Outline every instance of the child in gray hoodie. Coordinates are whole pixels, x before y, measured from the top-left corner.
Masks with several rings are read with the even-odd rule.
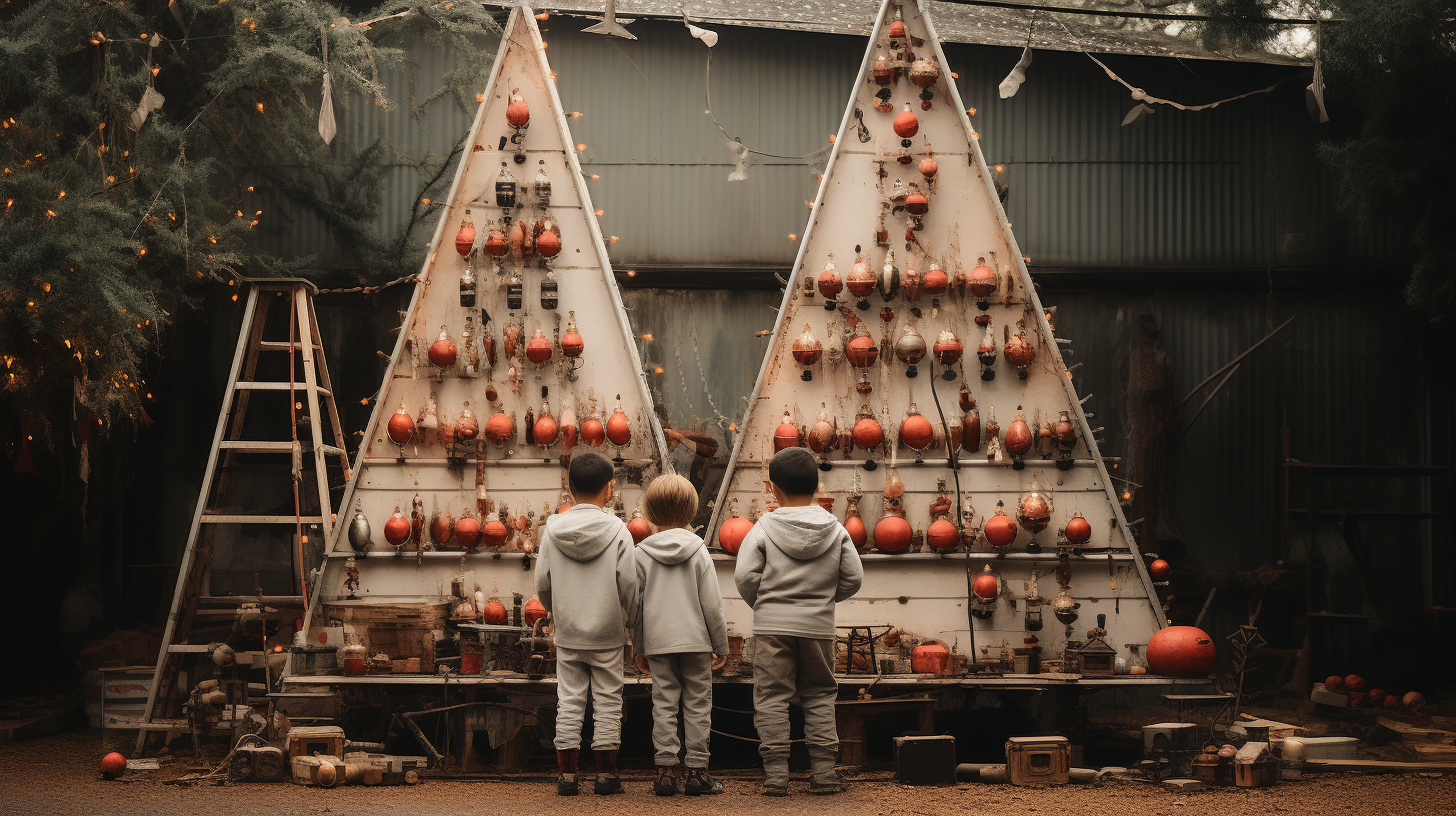
[[[652,676],[653,734],[658,772],[653,791],[661,797],[676,794],[678,770],[682,765],[678,733],[679,709],[686,739],[684,794],[697,795],[722,793],[722,784],[707,773],[712,702],[712,675],[716,657],[728,654],[727,634],[721,606],[722,598],[713,562],[701,538],[689,528],[698,508],[697,489],[681,476],[667,475],[656,478],[645,491],[643,507],[647,520],[659,531],[638,543],[635,560],[642,601],[634,636],[636,667]]]
[[[810,794],[831,794],[843,791],[845,782],[834,769],[838,748],[835,709],[838,687],[834,672],[835,621],[833,605],[856,594],[864,577],[861,561],[850,537],[836,518],[812,501],[819,483],[815,456],[803,447],[792,447],[775,454],[769,465],[770,487],[781,507],[759,518],[742,542],[735,569],[735,582],[743,600],[753,607],[755,720],[765,772],[764,796],[787,796],[789,743],[789,701],[797,696],[804,714],[805,741],[811,764]]]
[[[537,597],[551,615],[557,656],[557,731],[555,739],[559,766],[558,795],[576,795],[581,729],[588,693],[592,696],[594,721],[595,789],[596,794],[622,793],[615,757],[619,748],[626,631],[635,624],[638,607],[637,573],[632,554],[632,537],[624,522],[604,510],[615,489],[613,464],[603,455],[591,452],[573,457],[568,470],[568,484],[576,505],[547,519],[542,532],[535,577]]]

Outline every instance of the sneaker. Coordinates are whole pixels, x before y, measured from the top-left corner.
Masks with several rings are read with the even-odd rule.
[[[709,774],[706,769],[695,768],[689,769],[683,792],[688,796],[721,794],[724,789],[723,783]]]
[[[811,778],[809,789],[810,794],[817,795],[831,795],[844,792],[847,788],[847,784],[844,778],[836,770],[829,778],[822,781],[816,778]]]
[[[616,767],[617,750],[594,750],[596,777],[593,791],[598,795],[619,794],[623,792],[622,783]]]
[[[557,783],[557,792],[559,796],[576,796],[580,792],[577,777],[579,749],[574,749],[557,751],[559,773]]]
[[[761,791],[761,795],[768,797],[788,797],[788,789],[786,785],[776,785],[765,782],[762,786]]]
[[[653,789],[656,796],[674,796],[677,792],[677,784],[672,766],[658,766],[658,776],[654,782]]]

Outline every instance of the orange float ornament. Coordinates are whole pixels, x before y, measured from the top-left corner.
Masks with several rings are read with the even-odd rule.
[[[403,516],[401,508],[396,506],[392,515],[384,524],[384,535],[387,542],[396,549],[397,556],[401,548],[409,541],[411,534],[410,522]]]
[[[905,210],[909,215],[914,216],[918,218],[927,214],[929,207],[929,198],[923,193],[917,190],[907,194],[904,202]]]
[[[639,544],[652,533],[651,525],[642,514],[640,504],[634,511],[632,518],[627,522],[627,528],[633,539],[634,544]]]
[[[878,346],[868,332],[863,323],[858,323],[855,335],[846,346],[846,358],[852,366],[858,369],[867,369],[875,364],[878,359],[879,353]]]
[[[915,404],[911,403],[899,429],[899,442],[917,453],[917,461],[919,461],[919,455],[934,442],[934,430],[930,420],[920,413]]]
[[[978,258],[978,264],[964,279],[966,289],[975,298],[978,308],[983,312],[988,309],[990,300],[998,290],[999,284],[999,279],[997,274],[990,266],[986,265],[984,258]],[[977,323],[981,322],[981,318],[977,317]]]
[[[544,447],[549,447],[557,441],[561,433],[561,427],[552,416],[548,400],[543,397],[540,413],[532,428],[532,438],[536,445]]]
[[[582,442],[591,447],[599,447],[606,442],[606,432],[604,424],[597,416],[595,400],[594,399],[589,403],[588,418],[581,423],[580,434]]]
[[[453,438],[458,445],[466,445],[475,439],[479,432],[479,425],[467,399],[464,404],[460,418],[455,424]]]
[[[525,625],[534,627],[537,622],[547,617],[547,611],[537,597],[532,597],[522,606],[522,614]]]
[[[441,372],[454,366],[458,356],[458,351],[456,346],[450,339],[447,326],[442,325],[440,333],[437,339],[429,348],[427,354],[429,361]]]
[[[1171,576],[1171,566],[1166,560],[1160,559],[1155,559],[1149,564],[1148,569],[1150,577],[1155,581],[1165,581]]]
[[[977,618],[986,619],[992,616],[994,607],[1000,596],[1001,582],[999,577],[994,573],[989,563],[984,565],[982,572],[975,579],[972,584],[972,598],[975,603],[971,611]]]
[[[1064,525],[1062,532],[1068,544],[1075,546],[1085,545],[1090,540],[1093,531],[1090,523],[1079,511],[1075,511]]]
[[[498,228],[492,227],[487,234],[483,247],[485,254],[492,258],[501,258],[509,253],[509,244],[505,232]]]
[[[500,448],[509,442],[514,441],[515,431],[514,419],[502,411],[497,411],[487,420],[484,432],[486,439]]]
[[[468,256],[473,249],[476,237],[476,229],[468,209],[455,238],[455,248],[462,257]]]
[[[390,440],[400,447],[400,456],[403,457],[403,446],[411,440],[415,431],[415,422],[406,411],[405,406],[402,401],[399,410],[388,420],[387,431]]]
[[[1053,427],[1053,433],[1056,439],[1057,451],[1056,465],[1059,470],[1069,470],[1073,463],[1073,454],[1077,441],[1076,429],[1069,416],[1069,411],[1064,410],[1059,412],[1058,418]]]
[[[617,395],[616,404],[613,412],[608,419],[605,426],[605,433],[608,440],[617,447],[625,447],[629,445],[632,438],[632,434],[629,420],[622,407],[620,395]]]
[[[916,135],[919,129],[919,121],[917,116],[911,109],[909,102],[905,104],[901,112],[897,114],[892,124],[894,132],[903,139],[907,140]]]
[[[788,409],[786,408],[780,423],[776,428],[773,437],[773,444],[775,453],[779,452],[788,448],[800,446],[799,428],[794,423]]]
[[[961,531],[946,517],[953,509],[952,499],[945,491],[944,477],[938,483],[939,494],[929,507],[929,515],[931,523],[926,532],[926,543],[934,550],[942,552],[950,550],[961,543]]]
[[[1007,452],[1012,456],[1014,470],[1024,469],[1024,455],[1030,451],[1033,441],[1032,433],[1027,423],[1022,409],[1018,406],[1017,414],[1008,427],[1004,439],[1004,446]]]
[[[578,332],[574,319],[574,311],[569,311],[569,317],[565,332],[562,336],[560,343],[563,355],[569,358],[575,358],[580,357],[584,350],[584,340]]]
[[[741,516],[738,510],[738,498],[734,497],[730,500],[729,511],[729,516],[720,526],[717,537],[719,546],[727,553],[731,555],[737,554],[745,537],[753,527],[754,522]]]
[[[430,535],[436,550],[446,549],[453,535],[454,521],[448,511],[444,512],[437,511],[432,518],[430,524]]]
[[[457,543],[467,551],[474,551],[481,538],[481,522],[466,511],[456,523],[454,532]]]
[[[846,287],[851,295],[859,299],[856,304],[856,308],[863,310],[869,308],[869,304],[866,298],[873,292],[876,281],[876,276],[869,262],[864,257],[857,257],[846,279]]]
[[[545,337],[542,329],[538,326],[537,330],[527,343],[525,353],[527,360],[535,365],[544,365],[550,361],[554,351],[551,341]]]
[[[882,54],[877,56],[876,60],[872,68],[872,77],[874,82],[881,86],[888,86],[894,83],[895,77],[895,72],[893,67],[885,55]],[[889,108],[883,108],[881,112],[888,112]]]
[[[1030,492],[1022,498],[1018,506],[1017,518],[1023,528],[1034,536],[1046,528],[1049,524],[1052,511],[1052,504],[1049,496],[1041,489],[1038,479],[1034,476],[1032,480]]]
[[[911,658],[911,672],[917,674],[939,675],[944,674],[951,657],[949,650],[945,644],[936,640],[931,640],[923,642],[912,649]]]
[[[492,597],[484,606],[482,618],[484,623],[490,625],[506,625],[509,620],[508,611],[502,602],[497,598]]]
[[[832,311],[836,306],[835,302],[838,295],[843,289],[844,285],[832,261],[827,261],[817,280],[817,289],[821,296],[826,299],[826,310]]]
[[[826,410],[821,408],[815,423],[807,434],[807,442],[809,449],[822,457],[826,457],[838,444],[838,431],[835,423]],[[827,461],[821,464],[821,469],[828,469]]]
[[[945,369],[941,377],[947,381],[953,381],[956,377],[953,367],[959,362],[964,352],[964,345],[949,328],[944,328],[940,334],[933,348],[933,352],[936,359]]]
[[[1177,677],[1196,677],[1210,675],[1215,668],[1217,655],[1213,641],[1206,632],[1192,626],[1171,626],[1158,631],[1149,641],[1146,652],[1149,668],[1156,674]]]
[[[862,405],[855,424],[852,430],[852,436],[855,447],[865,450],[872,450],[881,446],[884,441],[884,433],[880,424],[875,418],[868,405]]]
[[[937,297],[945,293],[949,287],[949,277],[936,261],[931,260],[928,269],[923,278],[923,289],[925,294],[933,297]]]
[[[928,110],[932,108],[933,93],[931,89],[938,81],[940,77],[940,67],[934,58],[923,58],[913,61],[909,69],[908,75],[912,83],[921,89],[922,110]]]
[[[819,362],[823,353],[823,347],[819,340],[813,335],[809,325],[805,324],[801,333],[794,341],[792,345],[792,354],[796,362],[805,368],[800,375],[803,381],[812,381],[813,375],[810,367]]]
[[[887,510],[885,514],[875,526],[873,534],[873,546],[881,552],[896,554],[907,550],[912,543],[913,531],[902,510],[896,508]]]
[[[497,510],[495,517],[485,522],[482,526],[481,543],[488,548],[497,549],[504,546],[509,537],[509,529],[502,517],[503,508]]]
[[[562,248],[562,242],[554,222],[548,219],[544,219],[536,223],[535,247],[537,254],[544,258],[554,258],[559,254]]]
[[[1017,329],[1006,341],[1003,350],[1003,355],[1006,361],[1017,368],[1018,378],[1022,380],[1027,379],[1029,373],[1028,367],[1035,360],[1036,352],[1035,346],[1027,336],[1025,328],[1019,325]]]
[[[938,171],[938,162],[932,157],[927,156],[920,161],[917,168],[924,178],[928,180],[934,179],[937,175]]]
[[[1004,512],[1004,502],[998,502],[995,514],[987,519],[983,527],[983,533],[988,543],[995,547],[1006,547],[1014,543],[1017,536],[1017,522]]]
[[[857,551],[864,551],[868,537],[868,532],[859,510],[860,494],[856,492],[848,497],[846,513],[843,525]]]
[[[511,89],[510,98],[506,111],[506,119],[509,126],[518,130],[527,128],[529,124],[530,114],[527,102],[517,89]]]
[[[887,35],[891,42],[892,47],[897,47],[897,41],[906,39],[906,27],[903,21],[901,8],[896,7],[895,12],[895,16],[887,28]]]

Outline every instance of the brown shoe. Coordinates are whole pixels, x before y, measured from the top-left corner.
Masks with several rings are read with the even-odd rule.
[[[621,780],[617,770],[616,761],[618,750],[594,750],[594,763],[596,775],[594,786],[594,792],[599,795],[619,794],[623,792]]]

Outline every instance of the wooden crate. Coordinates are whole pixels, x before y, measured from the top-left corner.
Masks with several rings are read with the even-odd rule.
[[[337,621],[361,636],[370,656],[382,653],[393,659],[419,658],[423,667],[434,668],[434,642],[438,633],[444,633],[450,609],[449,601],[430,598],[413,598],[387,601],[338,601],[322,603],[324,620]]]

